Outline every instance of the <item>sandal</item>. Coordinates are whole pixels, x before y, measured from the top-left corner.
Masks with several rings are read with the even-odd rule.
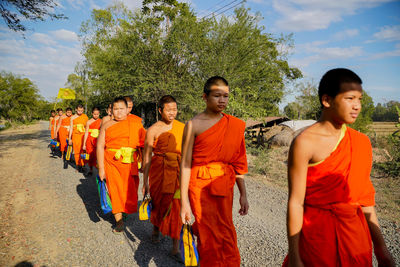
[[[111,231],[115,234],[122,234],[124,231],[124,224],[117,224],[113,230]]]

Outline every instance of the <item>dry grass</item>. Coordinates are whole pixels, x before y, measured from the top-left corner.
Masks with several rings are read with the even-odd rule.
[[[284,190],[287,190],[287,161],[288,147],[284,146],[270,149],[260,148],[257,149],[253,148],[248,149],[249,153],[248,157],[249,161],[249,169],[250,175],[267,183],[272,184]],[[400,177],[376,178],[377,177],[381,177],[374,168],[373,170],[371,179],[376,191],[376,207],[379,217],[391,221],[400,222]],[[380,162],[387,159],[387,152],[382,149],[373,148],[373,158],[374,162]]]

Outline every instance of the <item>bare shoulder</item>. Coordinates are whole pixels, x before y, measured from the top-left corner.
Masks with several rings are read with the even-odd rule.
[[[102,118],[102,124],[104,124],[106,122],[111,120],[111,116],[108,115]]]
[[[320,135],[319,135],[317,130],[317,126],[315,124],[311,126],[302,131],[302,132],[293,139],[291,146],[291,150],[300,150],[299,152],[304,151],[302,152],[307,153],[313,151],[316,141],[319,139]]]
[[[117,123],[119,123],[113,120],[108,120],[110,121],[107,121],[103,124],[102,129],[103,127],[104,131],[106,130],[111,126]]]

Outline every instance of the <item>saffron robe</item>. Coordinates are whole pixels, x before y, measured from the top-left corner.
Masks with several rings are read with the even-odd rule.
[[[372,266],[372,246],[370,234],[367,222],[361,208],[363,206],[371,206],[375,205],[374,195],[375,191],[370,180],[370,173],[372,165],[372,150],[370,142],[367,136],[350,128],[345,128],[345,134],[335,150],[323,162],[308,167],[304,207],[303,224],[300,236],[299,247],[301,258],[305,266],[343,267],[366,266]],[[283,265],[288,266],[288,258],[286,258]]]
[[[84,165],[84,161],[85,160],[81,159],[80,154],[83,153],[82,146],[83,148],[83,143],[85,132],[85,127],[88,120],[88,118],[86,114],[81,114],[81,115],[74,119],[73,121],[72,138],[72,142],[74,154],[75,162],[77,166],[82,166]]]
[[[182,222],[180,216],[180,196],[179,185],[179,181],[181,154],[181,148],[184,124],[176,120],[172,121],[172,129],[161,134],[155,141],[153,147],[153,155],[149,174],[150,194],[152,201],[151,221],[153,225],[157,226],[163,235],[167,235],[175,239],[179,239],[182,226]]]
[[[248,173],[244,135],[245,123],[237,118],[224,113],[220,121],[196,137],[193,145],[191,177],[189,184],[189,198],[192,210],[195,220],[193,227],[194,234],[198,236],[198,249],[200,260],[200,265],[203,267],[214,266],[212,267],[229,266],[231,267],[240,266],[240,256],[237,244],[237,237],[232,218],[233,192],[233,188],[236,181],[236,175]]]
[[[68,117],[68,116],[61,120],[61,126],[59,129],[58,135],[60,144],[60,148],[61,152],[65,152],[67,147],[67,141],[69,133],[70,123],[70,121],[71,117]]]
[[[119,156],[115,150],[119,150],[122,148],[131,148],[137,150],[143,140],[141,140],[140,132],[143,127],[141,123],[127,119],[119,122],[106,129],[105,135],[104,165],[106,176],[106,181],[110,195],[112,206],[112,213],[114,214],[123,212],[128,214],[137,212],[138,191],[139,181],[138,175],[137,154],[136,150],[130,158],[131,162],[125,164],[122,160],[126,160],[123,155]]]
[[[54,139],[54,134],[55,120],[53,116],[51,120],[50,124],[51,122],[50,126],[51,124],[50,128],[51,134],[51,139]]]
[[[94,121],[89,125],[89,131],[88,136],[86,142],[86,151],[89,155],[88,165],[92,167],[97,165],[96,164],[97,159],[96,152],[97,140],[101,123],[101,119],[98,119]]]

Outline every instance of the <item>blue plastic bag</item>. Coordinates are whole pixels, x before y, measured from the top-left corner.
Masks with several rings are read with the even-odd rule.
[[[184,224],[182,227],[180,237],[180,246],[181,256],[184,262],[185,267],[186,266],[198,266],[199,262],[199,257],[197,249],[195,244],[195,240],[193,234],[190,224]]]
[[[96,180],[99,194],[101,209],[102,209],[104,214],[107,214],[112,211],[112,207],[111,202],[106,184],[105,182],[100,180],[99,176],[96,176]]]

